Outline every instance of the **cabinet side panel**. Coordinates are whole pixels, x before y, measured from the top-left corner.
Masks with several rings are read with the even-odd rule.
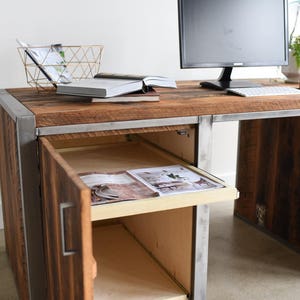
[[[280,141],[278,149],[278,165],[276,175],[276,200],[272,214],[272,222],[268,229],[272,230],[277,235],[294,247],[300,252],[300,137],[300,118],[289,118],[287,119],[280,119],[279,133]]]
[[[146,214],[123,218],[121,222],[125,225],[128,229],[137,239],[159,262],[168,272],[173,277],[183,286],[189,294],[191,290],[191,280],[192,248],[192,207]]]
[[[94,261],[92,255],[92,239],[90,215],[90,191],[80,180],[77,175],[54,149],[46,139],[41,138],[40,141],[43,211],[44,216],[45,250],[48,287],[48,298],[52,300],[71,300],[75,299],[82,300],[89,300],[93,298],[93,267]]]
[[[194,162],[195,136],[195,132],[194,128],[185,126],[187,127],[178,128],[177,132],[176,129],[171,131],[167,131],[159,133],[149,133],[141,134],[142,137],[160,147],[182,159],[188,162],[192,163]]]
[[[240,149],[238,163],[237,187],[240,191],[240,199],[236,202],[235,213],[251,223],[257,225],[296,249],[300,251],[300,168],[300,118],[279,118],[265,120],[247,121],[241,126],[240,137]]]
[[[16,123],[10,117],[3,108],[0,107],[0,160],[1,188],[3,207],[3,212],[6,248],[9,259],[14,275],[20,299],[29,299],[28,288],[28,281],[26,257],[24,229],[23,222],[21,194],[20,175],[18,160],[17,142],[16,133]]]

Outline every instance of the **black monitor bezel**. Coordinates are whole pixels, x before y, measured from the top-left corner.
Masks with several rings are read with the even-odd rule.
[[[289,42],[288,27],[288,4],[287,0],[283,0],[284,12],[284,20],[285,50],[284,59],[279,61],[272,61],[265,62],[267,61],[253,62],[230,62],[226,63],[222,62],[221,63],[217,62],[187,64],[185,60],[185,55],[184,34],[183,25],[182,6],[185,0],[178,0],[178,14],[179,36],[180,62],[181,69],[198,68],[214,68],[237,67],[253,67],[276,66],[288,65]]]

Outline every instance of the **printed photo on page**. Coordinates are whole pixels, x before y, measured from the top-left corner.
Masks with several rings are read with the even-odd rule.
[[[126,171],[137,179],[145,184],[149,187],[156,190],[160,195],[164,195],[182,193],[213,189],[225,187],[223,185],[208,178],[200,175],[195,172],[180,165],[174,165],[170,166],[132,170]]]
[[[125,171],[114,173],[90,173],[78,174],[83,181],[91,190],[92,201],[92,205],[102,204],[116,202],[133,200],[137,200],[146,198],[157,197],[158,193],[141,182],[137,180]]]

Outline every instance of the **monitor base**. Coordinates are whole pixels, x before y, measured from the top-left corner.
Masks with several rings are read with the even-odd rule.
[[[260,87],[261,85],[254,82],[249,81],[245,80],[231,80],[232,67],[224,67],[218,80],[208,81],[202,82],[199,84],[203,87],[218,90],[224,90],[230,88],[252,87]]]
[[[239,80],[223,81],[216,80],[212,81],[208,81],[202,82],[200,84],[201,87],[218,90],[225,90],[229,88],[233,88],[250,87],[259,87],[262,85],[257,83],[245,80]]]

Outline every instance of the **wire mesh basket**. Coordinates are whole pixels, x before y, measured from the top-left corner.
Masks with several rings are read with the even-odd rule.
[[[103,49],[103,45],[63,46],[57,43],[56,45],[31,47],[19,47],[18,50],[22,61],[24,65],[27,83],[32,87],[34,87],[40,90],[45,90],[51,88],[55,88],[57,84],[69,82],[93,77],[99,72]]]

